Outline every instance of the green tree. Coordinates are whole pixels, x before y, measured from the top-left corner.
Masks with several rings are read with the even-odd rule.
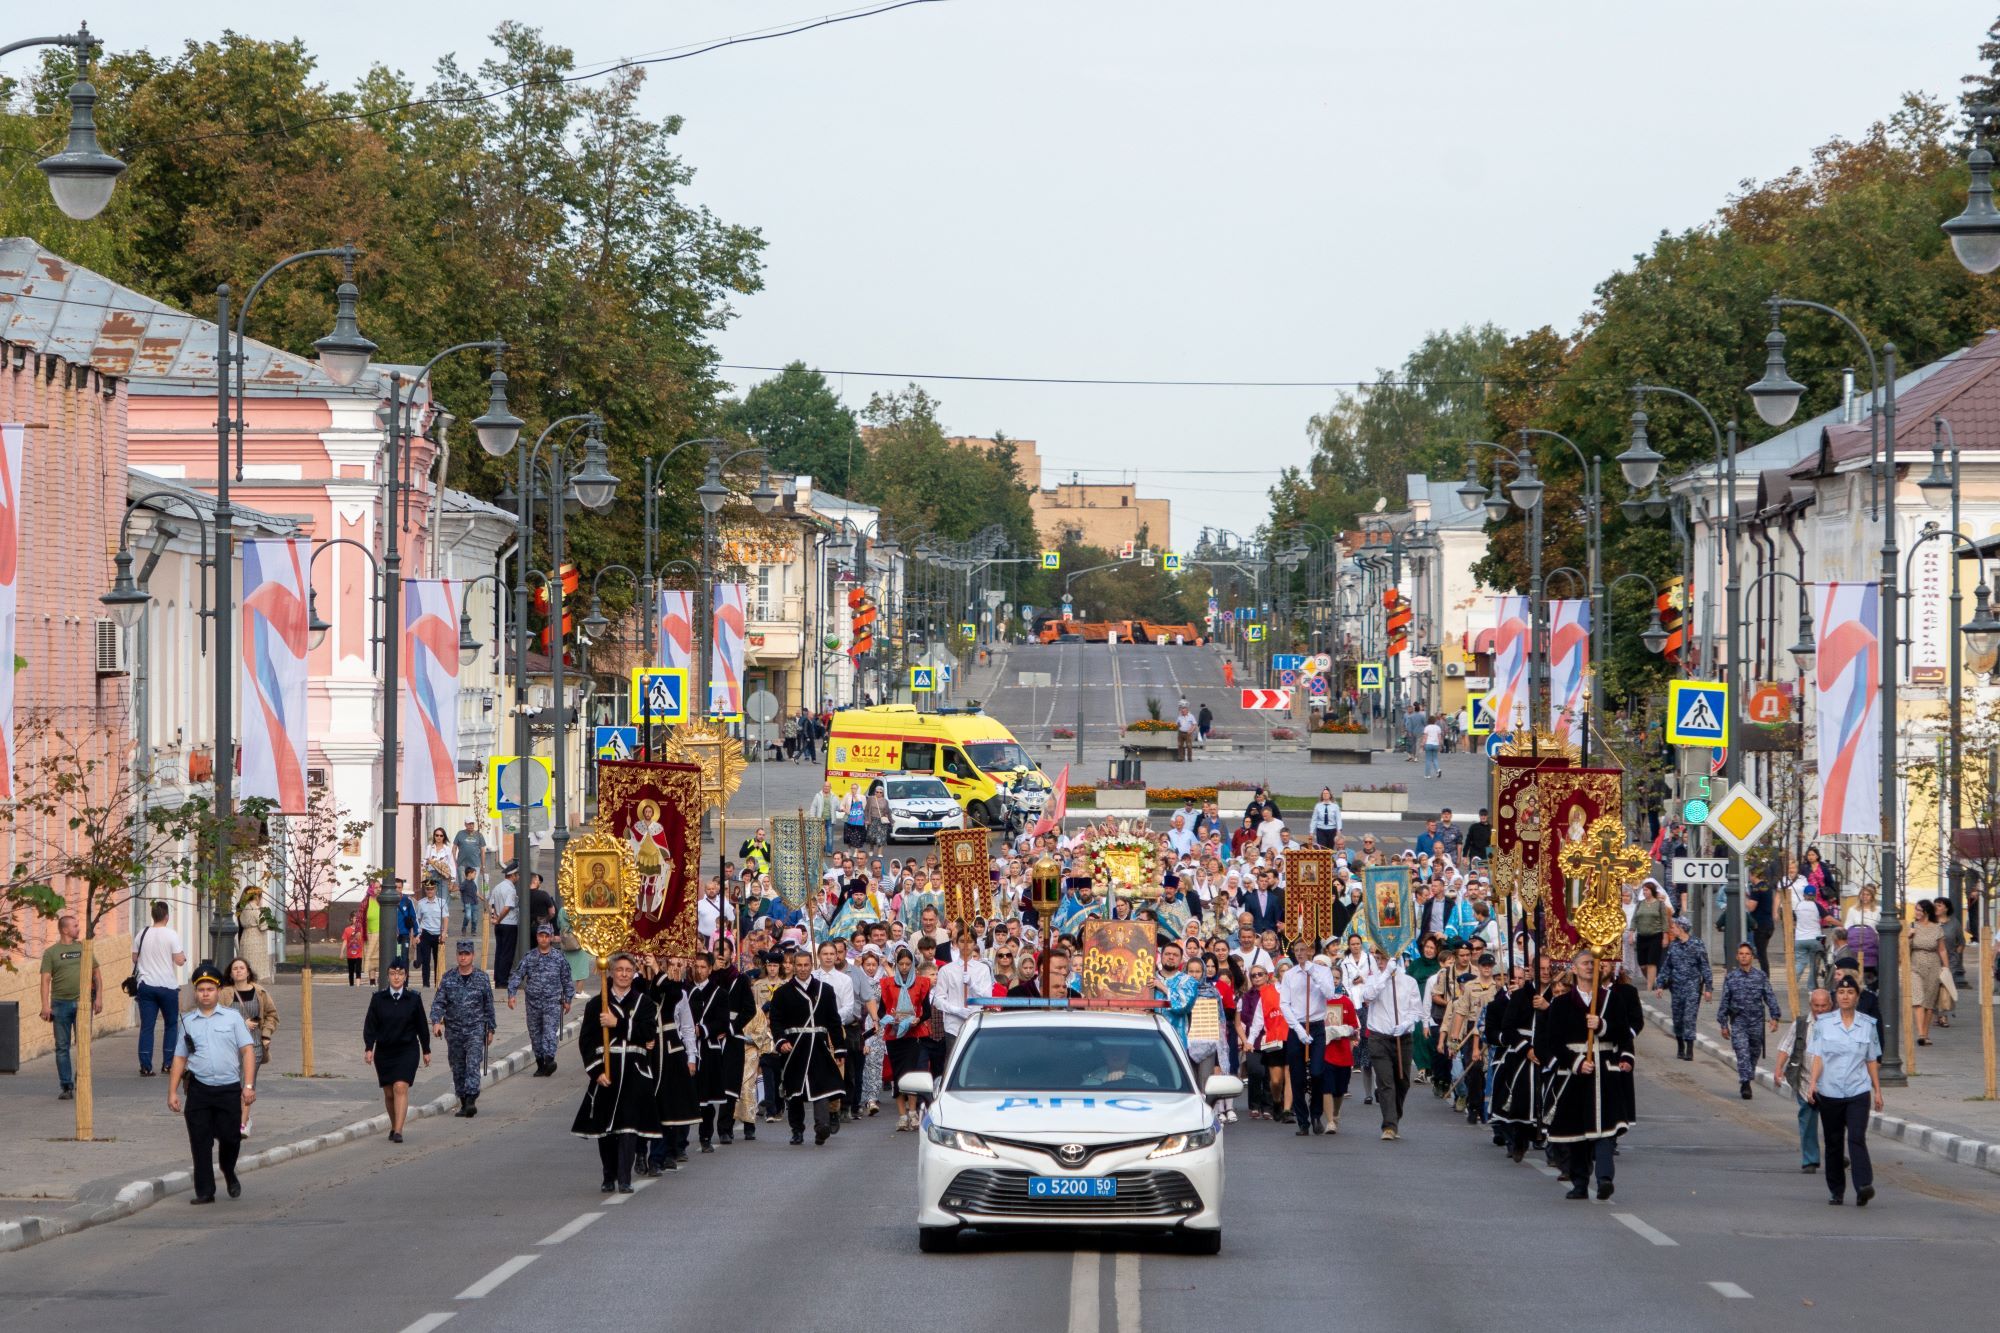
[[[816,485],[839,495],[847,495],[860,453],[860,431],[854,414],[829,387],[823,375],[794,360],[777,376],[754,385],[740,402],[730,404],[724,416],[727,423],[763,444],[769,450],[772,469],[812,475]]]

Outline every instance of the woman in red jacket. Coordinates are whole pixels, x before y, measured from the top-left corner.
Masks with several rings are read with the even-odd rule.
[[[1286,1108],[1284,1086],[1285,1071],[1284,1042],[1287,1025],[1281,1009],[1279,989],[1266,965],[1253,965],[1238,1008],[1245,1076],[1252,1089],[1252,1118],[1280,1119]]]
[[[929,1036],[928,1016],[931,981],[919,975],[914,955],[909,945],[900,942],[894,946],[894,966],[878,980],[881,993],[880,1022],[887,1049],[884,1078],[892,1084],[904,1074],[925,1068],[920,1042]],[[898,1132],[917,1128],[921,1112],[920,1101],[897,1090],[896,1099],[899,1113]]]
[[[1325,1054],[1326,1076],[1325,1092],[1331,1096],[1331,1105],[1326,1114],[1327,1132],[1335,1135],[1338,1131],[1339,1113],[1353,1073],[1356,1040],[1359,1036],[1359,1020],[1356,1008],[1343,985],[1328,1002],[1325,1027],[1326,1039]]]

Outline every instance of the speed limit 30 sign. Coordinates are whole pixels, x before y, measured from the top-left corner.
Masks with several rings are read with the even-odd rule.
[[[1671,865],[1671,878],[1675,883],[1698,884],[1722,884],[1728,882],[1728,858],[1699,857],[1673,858]]]

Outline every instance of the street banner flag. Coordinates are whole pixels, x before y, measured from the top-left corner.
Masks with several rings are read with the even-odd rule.
[[[20,505],[25,427],[20,424],[0,424],[0,800],[11,801],[17,798],[13,782],[15,665],[17,649],[17,610],[20,526]]]
[[[1400,956],[1413,938],[1415,924],[1412,911],[1410,872],[1407,866],[1369,866],[1364,868],[1363,906],[1371,939],[1381,945],[1392,960]]]
[[[243,688],[238,731],[241,737],[239,797],[272,800],[281,814],[306,812],[308,590],[310,543],[304,539],[254,539],[243,542],[243,589],[240,632]],[[451,632],[453,664],[457,661],[458,626],[454,617]]]
[[[660,589],[656,598],[655,666],[691,671],[694,667],[693,652],[693,591],[683,589]]]
[[[1862,836],[1880,834],[1880,756],[1877,741],[1880,725],[1880,586],[1872,583],[1831,583],[1819,590],[1820,607],[1816,619],[1817,750],[1819,789],[1819,833],[1824,836]]]
[[[459,740],[459,583],[452,580],[410,580],[403,585],[402,712],[406,730],[402,738],[400,803],[416,805],[455,805]]]
[[[714,587],[712,622],[712,669],[709,716],[732,721],[741,720],[744,698],[743,685],[745,665],[747,602],[748,585],[744,583],[716,583]]]
[[[690,955],[698,950],[698,901],[702,770],[698,764],[601,762],[598,766],[598,810],[594,825],[598,831],[611,834],[634,848],[641,888],[631,927],[635,939],[656,941],[652,950],[672,955]]]
[[[1066,813],[1070,766],[1065,764],[1060,771],[1056,780],[1053,793],[1042,814],[1031,830],[1031,836],[1038,837],[1053,831],[1060,832]]]
[[[942,869],[946,919],[954,923],[968,923],[985,914],[983,901],[992,887],[989,862],[988,831],[982,827],[939,831],[936,836],[936,850]]]
[[[1511,732],[1526,720],[1528,700],[1528,671],[1530,628],[1529,600],[1526,596],[1507,594],[1494,596],[1496,624],[1494,671],[1491,698],[1495,718],[1500,726]]]
[[[1583,732],[1591,623],[1591,601],[1579,600],[1556,600],[1550,604],[1550,716],[1555,719],[1558,732],[1574,744],[1580,744]]]
[[[824,869],[825,830],[821,821],[802,814],[772,816],[773,853],[772,870],[773,882],[784,902],[793,909],[803,909],[814,891],[818,888]]]

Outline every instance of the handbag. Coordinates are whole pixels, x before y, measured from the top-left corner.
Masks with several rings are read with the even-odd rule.
[[[137,998],[139,991],[139,985],[136,974],[136,957],[142,947],[146,934],[151,930],[149,926],[142,930],[140,937],[134,946],[135,962],[133,970],[121,981],[120,988],[129,997]]]

